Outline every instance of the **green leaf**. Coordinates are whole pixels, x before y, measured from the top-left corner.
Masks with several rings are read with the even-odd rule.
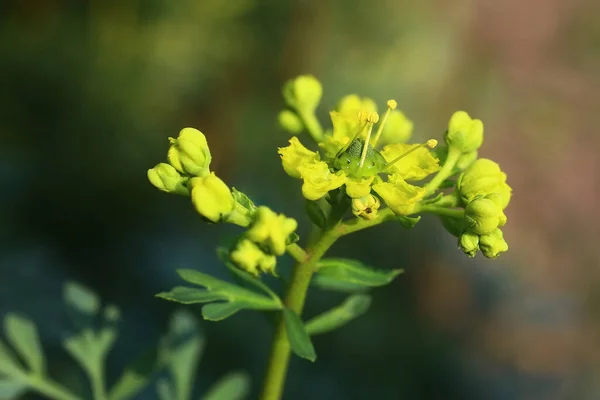
[[[246,272],[241,270],[233,265],[232,263],[225,261],[226,267],[236,276],[242,280],[258,288],[263,291],[276,301],[281,303],[279,296],[275,293],[264,283],[258,278]]]
[[[179,275],[188,282],[206,287],[206,289],[199,289],[187,287],[176,287],[169,292],[160,293],[155,296],[168,300],[185,304],[204,303],[217,301],[222,303],[203,307],[203,316],[210,320],[219,320],[231,315],[242,309],[267,310],[280,310],[283,306],[281,300],[266,285],[247,274],[230,265],[226,265],[236,276],[268,293],[269,297],[252,290],[223,281],[195,270],[178,270]]]
[[[232,192],[232,196],[237,203],[238,203],[247,209],[251,212],[254,212],[257,208],[254,202],[244,193],[232,187],[231,192]]]
[[[202,400],[242,400],[248,395],[250,388],[250,378],[248,374],[244,372],[231,372],[222,378],[210,388],[206,394],[202,398]]]
[[[373,269],[355,260],[340,258],[329,258],[320,260],[317,264],[318,271],[314,279],[314,284],[326,289],[331,287],[336,282],[341,288],[351,288],[353,284],[358,288],[369,288],[383,286],[389,284],[397,276],[404,271],[400,269],[392,270],[379,270]]]
[[[307,359],[313,362],[316,360],[316,354],[313,345],[302,321],[298,315],[289,309],[284,309],[283,312],[289,342],[294,353],[300,357]]]
[[[157,382],[156,387],[157,393],[160,400],[170,400],[177,399],[174,390],[173,386],[170,381],[166,378],[160,378]]]
[[[420,216],[414,217],[403,216],[399,216],[394,219],[394,220],[400,223],[404,228],[409,229],[413,228],[420,220],[421,218]]]
[[[245,304],[241,304],[236,302],[230,303],[224,303],[221,302],[217,303],[213,303],[205,305],[202,309],[202,314],[204,319],[212,321],[219,321],[231,316],[244,308],[246,308]]]
[[[286,245],[289,245],[298,242],[300,238],[298,234],[294,232],[292,232],[286,239]]]
[[[17,376],[25,373],[24,372],[22,367],[13,353],[10,348],[0,341],[0,373],[11,376]]]
[[[201,289],[179,286],[174,288],[169,292],[163,292],[156,295],[156,297],[162,298],[166,300],[172,301],[184,304],[192,304],[209,302],[223,300],[223,296],[220,294]]]
[[[4,325],[5,334],[9,342],[14,348],[18,354],[28,366],[32,372],[38,375],[43,375],[45,368],[45,361],[38,335],[37,329],[34,323],[25,317],[10,313],[5,316]]]
[[[63,341],[63,346],[67,351],[86,371],[90,379],[95,379],[95,372],[103,368],[105,359],[107,354],[117,338],[117,330],[113,327],[104,327],[97,332],[88,327],[75,335],[68,338]]]
[[[200,334],[198,324],[195,318],[189,313],[179,310],[172,317],[170,323],[170,330],[167,339],[166,357],[166,362],[172,377],[173,386],[170,390],[175,392],[175,396],[170,398],[181,400],[189,400],[193,387],[193,379],[197,365],[204,347],[204,341]]]
[[[72,308],[84,314],[91,316],[96,316],[100,308],[100,300],[96,294],[86,287],[75,282],[67,282],[64,287],[63,292],[63,299],[67,306]]]
[[[371,297],[368,295],[363,295],[357,294],[349,297],[339,306],[321,314],[313,318],[304,325],[309,335],[311,336],[328,332],[345,325],[349,322],[363,314],[367,311],[371,303]]]
[[[123,400],[131,398],[149,383],[153,374],[158,368],[158,352],[156,348],[144,353],[139,357],[129,366],[125,370],[117,382],[112,387],[108,396],[109,400]]]
[[[366,286],[354,283],[349,282],[341,281],[336,278],[329,277],[327,276],[315,275],[311,283],[321,289],[345,293],[357,293],[366,292],[371,288]]]
[[[26,383],[18,381],[13,381],[2,379],[0,377],[0,399],[9,400],[18,398],[21,395],[28,390],[28,386]]]

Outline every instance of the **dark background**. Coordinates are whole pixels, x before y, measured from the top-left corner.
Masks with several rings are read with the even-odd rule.
[[[120,341],[110,354],[108,376],[112,382],[126,362],[157,340],[175,306],[152,296],[178,283],[174,270],[185,266],[227,277],[214,252],[217,242],[239,232],[234,226],[206,226],[186,199],[157,192],[146,180],[146,170],[165,159],[169,136],[175,136],[182,127],[193,126],[206,133],[213,155],[212,167],[227,183],[251,194],[255,201],[297,218],[306,233],[299,182],[285,176],[275,150],[289,139],[277,126],[274,118],[283,105],[279,91],[284,81],[302,73],[313,73],[323,82],[325,93],[320,112],[324,122],[339,97],[352,93],[373,97],[381,106],[392,97],[415,123],[415,141],[441,137],[450,115],[460,108],[485,121],[486,139],[480,155],[501,163],[514,190],[504,234],[511,249],[498,260],[467,259],[434,217],[426,217],[411,231],[389,225],[343,239],[331,253],[354,257],[380,268],[403,268],[407,271],[391,285],[375,291],[371,312],[341,330],[315,338],[318,362],[293,359],[284,399],[595,399],[600,397],[599,299],[599,213],[598,111],[600,107],[600,3],[592,0],[521,0],[402,1],[332,0],[310,1],[58,1],[2,1],[0,11],[0,312],[21,311],[37,321],[54,376],[77,385],[85,384],[80,373],[59,345],[66,328],[60,290],[66,280],[78,280],[124,310]],[[243,313],[219,323],[201,323],[209,345],[198,372],[197,391],[201,393],[228,370],[243,369],[252,373],[253,399],[260,389],[272,328],[261,314]],[[342,301],[337,294],[312,293],[305,314],[311,316]],[[154,399],[153,389],[139,397]]]

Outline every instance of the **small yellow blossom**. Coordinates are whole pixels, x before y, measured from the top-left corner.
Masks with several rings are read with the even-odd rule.
[[[346,182],[346,176],[343,172],[332,173],[326,163],[322,161],[313,161],[307,164],[301,165],[297,168],[304,182],[302,188],[302,192],[304,197],[309,200],[316,200],[321,198],[326,195],[329,191],[339,188]]]
[[[412,152],[399,160],[390,166],[388,172],[397,174],[407,181],[417,181],[425,178],[431,174],[440,170],[439,160],[433,156],[432,152],[427,147],[422,147]],[[415,145],[398,143],[388,145],[384,147],[381,153],[387,162],[391,162],[401,155],[409,151]]]
[[[304,147],[296,136],[294,136],[289,140],[290,146],[279,148],[278,152],[282,160],[282,165],[285,171],[289,176],[300,179],[301,175],[298,169],[299,166],[311,163],[311,162],[319,160],[319,153],[311,151]]]
[[[267,207],[259,206],[256,211],[255,220],[247,232],[247,237],[251,240],[267,249],[276,255],[282,255],[285,251],[286,245],[286,241],[289,235],[294,232],[297,227],[297,221],[281,214],[277,214]]]
[[[423,199],[424,193],[424,189],[407,183],[401,176],[396,174],[388,176],[388,182],[377,183],[373,185],[373,189],[385,202],[392,211],[398,215],[409,215],[415,212],[417,204]]]

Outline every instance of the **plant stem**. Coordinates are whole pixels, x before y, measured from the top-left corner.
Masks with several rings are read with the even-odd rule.
[[[432,180],[424,187],[425,191],[424,199],[433,194],[437,190],[444,180],[446,180],[452,173],[455,165],[462,154],[459,150],[452,146],[449,146],[448,150],[448,154],[445,162],[442,168]]]
[[[429,206],[425,205],[420,207],[419,212],[427,212],[435,214],[442,216],[445,216],[460,219],[464,218],[464,209],[456,209],[434,206]]]
[[[298,114],[301,118],[309,134],[313,140],[317,143],[321,142],[323,139],[323,130],[321,126],[319,121],[313,112],[307,112],[302,110],[298,110]]]
[[[308,256],[305,250],[295,243],[289,244],[286,248],[287,253],[299,263],[300,263],[304,262],[307,258]]]
[[[294,267],[290,283],[284,301],[285,306],[300,316],[305,303],[307,291],[317,262],[340,236],[339,224],[337,224],[323,232],[320,237],[307,251],[303,262],[299,261]],[[290,345],[288,339],[283,315],[279,315],[270,354],[261,396],[260,400],[278,400],[282,397],[290,356]]]
[[[38,392],[47,396],[52,399],[59,400],[80,400],[80,398],[71,393],[56,383],[47,379],[44,379],[36,377],[30,377],[26,380],[30,386]]]

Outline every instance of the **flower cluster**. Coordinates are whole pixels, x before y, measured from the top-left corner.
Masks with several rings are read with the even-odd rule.
[[[193,204],[202,218],[211,223],[226,222],[249,228],[235,243],[230,252],[231,261],[240,268],[256,276],[262,272],[275,274],[276,256],[283,255],[289,237],[296,230],[297,224],[295,220],[276,214],[266,206],[257,207],[244,193],[230,187],[210,169],[211,155],[205,135],[195,128],[183,128],[176,139],[169,137],[170,145],[167,155],[168,163],[160,163],[148,171],[148,178],[155,187],[168,193],[190,196]]]
[[[398,217],[425,212],[432,212],[455,220],[444,224],[461,227],[452,231],[459,239],[459,247],[471,257],[480,249],[485,257],[495,258],[499,253],[508,250],[499,228],[507,221],[503,211],[510,201],[511,189],[506,182],[506,176],[495,162],[478,158],[478,151],[483,141],[483,123],[478,119],[472,119],[465,111],[458,111],[451,116],[444,138],[445,145],[432,150],[438,143],[433,138],[422,144],[406,144],[412,134],[413,124],[397,107],[397,101],[388,100],[386,110],[381,118],[377,112],[377,106],[374,100],[353,94],[344,97],[330,114],[332,129],[322,130],[314,113],[322,95],[320,82],[308,74],[290,81],[284,87],[284,98],[289,108],[279,114],[279,124],[292,135],[288,146],[279,148],[283,169],[291,177],[302,180],[302,194],[309,201],[317,201],[325,197],[329,203],[339,201],[340,196],[348,198],[353,216],[372,221],[383,211],[382,203]],[[318,148],[313,150],[304,146],[296,134],[307,132]],[[439,188],[454,187],[454,195],[443,196]],[[487,211],[491,203],[499,210]],[[418,184],[432,176],[429,182]]]

